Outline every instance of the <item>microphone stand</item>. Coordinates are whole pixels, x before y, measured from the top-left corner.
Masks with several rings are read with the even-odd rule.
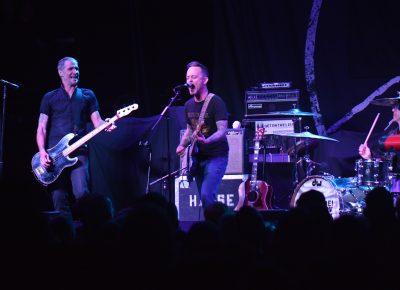
[[[147,140],[141,141],[140,140],[139,145],[145,146],[149,151],[149,155],[148,172],[146,190],[147,195],[150,191],[150,186],[151,186],[160,181],[165,181],[168,177],[168,183],[167,185],[169,193],[169,200],[172,201],[172,185],[170,177],[180,170],[170,173],[171,171],[170,145],[169,130],[170,132],[169,125],[169,117],[167,117],[167,150],[168,154],[167,161],[168,171],[169,173],[161,178],[151,183],[150,182],[150,177],[151,155],[150,143],[149,141],[154,133],[154,129],[157,127],[161,120],[167,113],[172,105],[180,95],[181,91],[180,89],[173,90],[175,94],[171,99],[168,105],[164,109],[157,120],[154,124],[150,130]],[[166,188],[163,186],[163,190]]]
[[[2,79],[0,79],[0,82],[4,83],[3,88],[3,98],[2,111],[2,115],[0,131],[0,182],[2,182],[3,181],[4,165],[3,157],[4,153],[4,134],[5,122],[6,102],[6,97],[7,85],[13,86],[18,90],[19,86],[15,84]]]
[[[186,167],[178,169],[172,172],[167,174],[160,178],[150,183],[149,186],[151,186],[163,180],[164,180],[169,177],[176,174],[177,173],[188,169],[188,166],[186,166]]]

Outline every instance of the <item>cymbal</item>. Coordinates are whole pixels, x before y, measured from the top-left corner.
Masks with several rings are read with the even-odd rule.
[[[277,135],[286,136],[290,137],[305,138],[318,139],[334,141],[339,142],[338,140],[329,137],[317,135],[311,133],[307,131],[304,132],[298,133],[294,133],[276,134]]]
[[[292,146],[288,149],[288,154],[290,155],[294,155],[295,153],[299,156],[305,155],[306,153],[312,151],[318,146],[320,141],[318,139],[314,139],[310,140],[303,139],[301,140],[296,142],[296,144]]]
[[[320,114],[316,113],[308,112],[304,112],[298,109],[290,109],[292,110],[284,111],[279,111],[271,112],[264,115],[276,116],[280,116],[284,115],[285,116],[289,115],[290,116],[321,116]]]
[[[371,100],[371,104],[381,106],[388,106],[390,107],[397,104],[400,104],[400,95],[399,97],[389,98],[382,98],[376,99],[372,101]]]

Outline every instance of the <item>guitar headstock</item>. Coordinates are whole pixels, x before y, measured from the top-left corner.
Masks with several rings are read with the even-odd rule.
[[[265,128],[264,127],[261,127],[257,128],[257,129],[255,133],[255,140],[258,141],[262,140],[263,137],[265,132]]]
[[[138,104],[135,103],[135,104],[130,105],[117,111],[117,116],[119,117],[123,117],[127,115],[133,111],[138,109]]]

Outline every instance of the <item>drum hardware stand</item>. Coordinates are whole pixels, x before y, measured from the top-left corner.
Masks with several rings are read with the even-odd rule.
[[[294,171],[294,186],[298,186],[297,185],[299,182],[298,170],[297,166],[299,162],[301,162],[300,158],[298,161],[297,143],[297,139],[295,136],[294,141],[294,158],[295,162]],[[295,118],[299,120],[299,124],[301,124],[301,118],[302,117],[297,118]],[[300,132],[301,130],[301,125],[300,126]],[[295,108],[295,105],[294,106]]]
[[[306,164],[305,168],[306,173],[306,177],[310,176],[313,169],[315,169],[315,164],[317,164],[317,163],[311,160],[309,152],[309,143],[308,138],[305,138],[304,143],[305,141],[305,152],[304,157],[302,157],[298,158],[297,149],[297,141],[295,137],[294,149],[295,153],[295,160],[297,160],[295,168],[295,183],[298,184],[298,170],[297,166],[298,164],[303,162],[303,160],[304,160]],[[306,132],[309,130],[309,126],[305,126],[304,128]],[[301,127],[301,117],[299,117],[299,123]]]
[[[348,191],[350,192],[350,194],[355,200],[356,201],[354,206],[352,207],[356,208],[356,212],[358,213],[362,212],[363,207],[362,207],[361,203],[357,197],[353,192],[352,190]]]
[[[309,157],[310,156],[304,156],[306,157],[301,157],[299,161],[300,162],[302,162],[304,160],[306,164],[306,177],[310,177],[308,176],[312,175],[312,170],[316,168],[315,167],[316,162],[312,161]]]
[[[294,186],[298,186],[297,185],[299,182],[299,175],[297,165],[300,160],[298,160],[297,143],[297,139],[295,136],[294,141],[294,150],[295,156],[294,154],[295,164],[294,169],[295,171]],[[294,122],[298,121],[299,131],[300,132],[301,132],[302,126],[302,117],[300,116],[298,117],[293,119],[293,123]],[[297,106],[296,104],[293,104],[293,109],[295,110]],[[308,177],[308,174],[307,175]]]
[[[297,167],[298,163],[302,160],[296,160],[298,159],[297,148],[297,141],[295,136],[294,141],[294,157],[295,161],[294,172],[295,170],[294,175],[295,173],[294,180],[294,186],[298,186],[297,185],[299,182],[298,173],[298,169]]]

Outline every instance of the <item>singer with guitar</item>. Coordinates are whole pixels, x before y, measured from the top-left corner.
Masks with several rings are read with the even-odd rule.
[[[367,160],[373,158],[378,158],[382,160],[386,160],[388,165],[392,168],[392,177],[388,186],[390,191],[396,195],[397,198],[400,194],[400,151],[397,149],[399,144],[394,147],[395,150],[388,150],[387,142],[391,137],[395,136],[399,136],[400,120],[400,96],[393,98],[384,98],[373,100],[371,104],[382,106],[391,107],[392,109],[393,117],[384,130],[383,136],[380,138],[379,142],[374,144],[370,147],[367,142],[368,138],[364,143],[359,146],[359,154],[363,159]]]
[[[57,69],[60,80],[60,87],[54,90],[48,92],[42,97],[36,137],[37,144],[40,156],[40,164],[45,168],[50,169],[54,164],[47,151],[48,149],[53,147],[65,136],[71,133],[75,134],[77,139],[86,133],[86,125],[90,121],[96,129],[106,122],[100,116],[97,98],[92,90],[83,88],[78,88],[78,84],[80,73],[77,59],[70,57],[65,57],[58,61]],[[71,216],[71,209],[70,204],[71,196],[70,187],[76,200],[89,192],[88,157],[88,152],[86,144],[75,151],[73,157],[77,157],[78,161],[73,166],[66,168],[59,178],[53,183],[48,186],[53,203],[54,210]],[[114,123],[106,127],[106,131],[110,131],[115,128]]]
[[[209,75],[207,67],[196,61],[192,61],[187,65],[186,80],[190,95],[192,96],[185,104],[185,111],[187,127],[175,152],[180,156],[185,155],[185,149],[189,146],[188,154],[191,154],[192,161],[187,171],[189,182],[194,177],[198,190],[202,204],[203,210],[205,210],[210,206],[217,201],[216,196],[219,187],[222,181],[228,162],[229,145],[226,137],[226,133],[228,122],[228,118],[226,106],[222,98],[209,92],[207,85],[209,79]]]

